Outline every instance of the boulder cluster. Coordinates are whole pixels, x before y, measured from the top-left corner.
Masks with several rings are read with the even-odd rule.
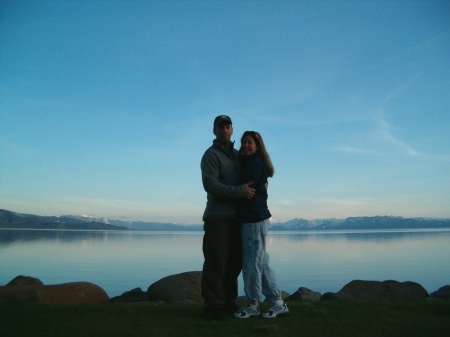
[[[75,282],[52,285],[45,285],[38,279],[27,276],[18,276],[4,286],[0,286],[0,301],[34,301],[49,304],[66,304],[95,303],[107,302],[110,300],[106,292],[100,287],[94,284],[87,282]]]
[[[4,286],[0,286],[0,301],[32,301],[50,304],[104,303],[111,302],[136,302],[153,301],[160,302],[195,303],[200,304],[204,302],[201,296],[201,271],[192,271],[165,277],[150,285],[145,293],[140,287],[124,292],[122,295],[110,298],[102,288],[89,282],[76,282],[52,285],[44,285],[39,279],[27,276],[17,276]],[[301,286],[294,294],[283,293],[283,298],[287,301],[305,300],[310,301],[321,301],[337,299],[342,299],[369,302],[387,303],[429,298],[450,300],[450,285],[445,286],[430,294],[419,284],[414,282],[400,282],[392,280],[378,281],[352,280],[336,293],[329,292],[322,294]],[[237,302],[246,303],[245,297],[240,297]]]

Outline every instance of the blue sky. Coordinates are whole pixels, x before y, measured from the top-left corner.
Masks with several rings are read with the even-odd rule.
[[[236,147],[244,130],[260,131],[277,170],[269,188],[269,205],[274,221],[285,221],[298,217],[309,219],[357,216],[390,215],[409,217],[450,217],[450,1],[1,1],[0,11],[0,208],[41,215],[84,214],[122,219],[200,224],[206,200],[201,183],[200,158],[213,139],[212,125],[215,115],[228,114],[233,118]]]

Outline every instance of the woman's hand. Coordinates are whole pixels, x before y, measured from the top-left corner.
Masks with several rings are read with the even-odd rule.
[[[254,196],[256,191],[255,189],[250,187],[253,183],[254,182],[250,182],[243,185],[245,194],[245,198],[250,199]]]

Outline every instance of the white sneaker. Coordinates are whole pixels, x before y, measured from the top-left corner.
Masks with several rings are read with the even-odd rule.
[[[237,318],[248,318],[257,317],[260,315],[259,306],[256,304],[249,304],[245,306],[244,306],[234,313],[234,317]]]
[[[285,316],[289,314],[289,311],[287,306],[285,302],[282,303],[284,304],[278,305],[279,304],[274,304],[269,308],[267,312],[263,313],[262,316],[264,318],[275,318],[279,316]]]

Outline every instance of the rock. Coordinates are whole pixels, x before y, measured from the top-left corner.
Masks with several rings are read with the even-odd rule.
[[[0,302],[3,301],[39,301],[36,290],[37,287],[44,287],[42,286],[38,286],[34,285],[28,286],[21,286],[7,285],[5,286],[0,286]]]
[[[203,299],[201,296],[201,276],[202,272],[198,271],[191,271],[165,277],[149,286],[147,293],[150,300],[170,302],[185,302],[203,303]]]
[[[129,291],[123,293],[122,295],[111,298],[110,302],[141,302],[148,301],[149,297],[147,293],[141,290],[143,289],[140,288],[136,288]]]
[[[339,292],[335,294],[337,299],[350,299],[373,302],[394,302],[425,298],[429,296],[428,292],[419,284],[414,282],[401,282],[390,280],[381,282],[379,281],[373,281],[353,280],[342,288]]]
[[[87,282],[75,282],[71,283],[44,286],[36,288],[38,296],[40,302],[50,304],[68,304],[91,303],[97,303],[108,302],[109,298],[106,292],[100,287],[94,284]]]
[[[339,295],[338,297],[337,293],[329,292],[324,293],[320,298],[320,301],[332,300],[339,299]]]
[[[320,292],[316,292],[304,287],[300,287],[296,292],[286,298],[287,301],[302,300],[314,301],[315,302],[320,300],[321,296]]]
[[[430,297],[434,298],[443,299],[450,299],[450,285],[448,285],[441,287],[439,290],[434,292],[430,294]]]
[[[68,304],[91,303],[97,303],[108,302],[109,298],[106,292],[101,288],[94,284],[86,282],[77,282],[53,285],[44,285],[39,280],[28,277],[17,277],[7,285],[0,287],[0,301],[34,301],[47,304]]]
[[[33,277],[20,275],[18,276],[17,276],[6,285],[10,286],[8,285],[18,286],[22,286],[39,285],[43,285],[43,283],[38,279]]]

